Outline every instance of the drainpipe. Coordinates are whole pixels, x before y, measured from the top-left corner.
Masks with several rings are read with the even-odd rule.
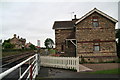
[[[76,41],[76,58],[77,56],[77,39]]]

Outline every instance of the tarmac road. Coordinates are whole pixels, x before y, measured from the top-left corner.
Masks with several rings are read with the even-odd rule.
[[[36,79],[39,78],[119,78],[119,75],[115,74],[91,74],[80,72],[73,71],[60,69],[50,68],[41,67],[41,71],[40,69],[39,74]]]

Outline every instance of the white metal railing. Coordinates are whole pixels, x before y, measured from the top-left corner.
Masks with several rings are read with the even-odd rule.
[[[11,68],[5,71],[0,74],[0,80],[3,78],[17,69],[19,69],[19,73],[18,76],[19,74],[19,79],[17,80],[21,80],[28,72],[28,75],[26,79],[27,80],[29,79],[32,80],[36,77],[37,74],[38,76],[38,71],[40,67],[38,62],[39,58],[38,56],[40,55],[36,54],[32,56],[22,62]],[[26,70],[22,73],[21,72],[21,66],[26,63],[29,63],[29,65]]]
[[[77,72],[81,71],[79,69],[79,57],[59,57],[45,56],[40,56],[41,62],[41,66],[50,67],[62,68],[69,69],[73,69],[77,70]]]

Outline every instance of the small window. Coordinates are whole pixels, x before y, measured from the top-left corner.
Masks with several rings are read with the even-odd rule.
[[[93,21],[98,21],[98,19],[93,19]]]
[[[93,27],[98,27],[98,22],[93,22]]]
[[[98,17],[97,16],[93,16],[92,19],[93,27],[98,27],[99,25],[98,21]]]
[[[94,51],[100,51],[100,46],[96,45],[95,47],[94,45]]]
[[[94,43],[94,51],[100,51],[100,47],[99,43]]]

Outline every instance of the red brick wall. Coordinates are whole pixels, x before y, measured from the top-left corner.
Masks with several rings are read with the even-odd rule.
[[[113,53],[113,56],[116,56],[116,50],[115,35],[115,23],[112,22],[108,19],[97,13],[93,13],[93,14],[89,16],[85,19],[76,25],[76,36],[75,36],[77,40],[78,43],[77,44],[78,48],[77,46],[78,56],[84,55],[85,57],[85,53],[87,56],[87,54],[92,53],[91,56],[93,56],[95,54],[102,54],[103,56],[105,55],[101,53]],[[92,20],[92,16],[98,16],[99,27],[93,27]],[[99,52],[95,52],[94,53],[93,48],[95,41],[93,40],[96,40],[97,44],[98,42],[100,46],[100,50]],[[108,55],[109,57],[109,54]]]

